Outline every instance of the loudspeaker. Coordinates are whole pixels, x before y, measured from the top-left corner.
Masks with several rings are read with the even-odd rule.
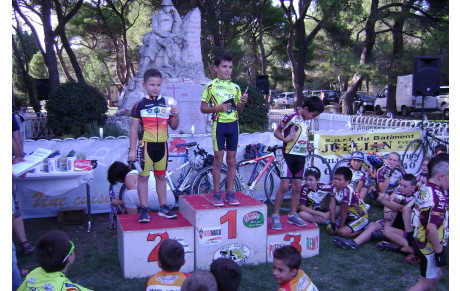
[[[260,89],[263,94],[269,94],[269,84],[268,75],[257,75],[256,78],[256,87]]]
[[[51,93],[50,80],[48,79],[36,79],[37,96],[38,100],[46,100],[48,99],[48,95]]]
[[[412,92],[413,96],[433,96],[439,94],[440,80],[441,61],[440,57],[426,57],[421,56],[417,57],[414,57],[413,76],[413,83]]]

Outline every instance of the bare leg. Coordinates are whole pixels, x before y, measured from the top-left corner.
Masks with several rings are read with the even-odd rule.
[[[140,204],[141,207],[147,207],[148,205],[147,199],[148,195],[148,182],[149,176],[144,176],[138,175],[137,187]]]
[[[384,233],[385,237],[397,244],[401,246],[402,246],[401,251],[401,252],[408,253],[413,253],[413,248],[408,245],[408,241],[407,240],[404,236],[404,231],[400,229],[398,229],[394,227],[384,227]]]
[[[428,279],[421,276],[420,275],[418,282],[412,287],[407,291],[429,291],[434,290],[435,279]],[[438,273],[439,275],[439,270]]]
[[[22,216],[18,217],[13,219],[13,230],[20,243],[27,241],[23,220]]]
[[[319,215],[315,215],[304,211],[300,211],[298,214],[300,218],[301,218],[306,221],[314,223],[322,224],[326,224],[326,221],[327,219]],[[329,211],[325,213],[328,216],[326,217],[330,217]]]
[[[166,197],[166,180],[164,175],[154,175],[156,183],[156,189],[160,206],[165,205],[167,200]]]
[[[287,191],[289,186],[289,179],[281,179],[279,188],[278,189],[276,193],[274,206],[274,210],[273,214],[275,214],[279,215],[280,210],[282,202]],[[291,200],[292,202],[292,198],[291,196]]]
[[[299,179],[293,179],[292,182],[292,192],[290,202],[290,208],[289,215],[294,215],[296,212],[299,201],[300,193],[301,181],[303,180]]]
[[[371,222],[365,230],[357,237],[353,240],[358,244],[361,245],[371,239],[371,233],[375,231],[379,231],[379,230],[383,229],[383,227],[380,223],[376,222]]]
[[[213,178],[214,188],[214,193],[216,193],[220,192],[219,186],[220,184],[220,171],[223,163],[223,159],[224,151],[215,151],[214,154],[214,158],[212,174]]]
[[[236,170],[236,151],[227,151],[226,159],[227,163],[227,191],[229,192],[233,192],[234,182]]]

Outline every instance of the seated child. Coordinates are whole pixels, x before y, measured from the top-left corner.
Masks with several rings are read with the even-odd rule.
[[[427,183],[428,177],[428,164],[431,158],[427,156],[423,158],[420,172],[415,175],[417,182],[417,187],[419,187]]]
[[[242,277],[241,269],[239,265],[230,258],[218,258],[211,263],[210,267],[210,271],[214,276],[217,283],[218,291],[237,291]]]
[[[80,290],[84,291],[89,289],[73,283],[69,280],[65,274],[70,266],[75,261],[74,245],[65,232],[54,230],[47,233],[40,239],[35,248],[35,255],[37,262],[40,266],[36,268],[27,275],[24,281],[17,290],[45,291],[52,290]]]
[[[279,284],[279,288],[278,291],[289,291],[293,290],[306,291],[316,291],[318,290],[306,273],[300,269],[302,258],[300,252],[294,247],[290,245],[285,245],[284,247],[278,248],[274,251],[273,268],[273,274],[275,282]]]
[[[330,214],[329,209],[321,207],[323,200],[332,193],[333,186],[328,184],[319,183],[321,175],[319,169],[312,167],[306,170],[304,174],[304,184],[301,189],[299,203],[298,215],[304,220],[314,223],[325,224],[330,218]],[[336,206],[336,215],[339,215],[340,208]]]
[[[346,167],[339,167],[335,172],[333,182],[334,186],[333,193],[331,196],[329,207],[330,215],[330,221],[327,227],[329,234],[333,235],[337,233],[341,236],[346,237],[354,237],[360,234],[366,227],[368,223],[368,213],[362,201],[354,191],[354,189],[349,185],[352,178],[352,171]],[[340,222],[338,230],[336,228],[336,222],[335,211],[337,203],[340,207]]]
[[[217,285],[216,280],[211,272],[207,271],[197,270],[190,274],[190,275],[184,282],[182,286],[181,291],[217,291]]]
[[[399,230],[404,230],[404,225],[402,215],[404,204],[410,202],[414,197],[416,188],[415,183],[415,177],[411,174],[405,174],[402,178],[397,193],[392,194],[391,199],[386,199],[381,202],[384,206],[384,219],[369,223],[366,229],[353,240],[340,237],[334,237],[333,242],[336,247],[348,250],[354,250],[358,249],[360,245],[364,244],[372,238],[380,240],[376,247],[382,250],[386,250],[399,251],[400,247],[392,243],[383,240],[385,239],[387,229],[392,228]]]
[[[361,170],[364,162],[364,154],[359,151],[354,151],[351,156],[350,162],[350,166],[349,166],[352,171],[353,175],[350,184],[354,189],[364,203],[364,200],[368,192],[368,188],[365,185],[367,178],[365,171]],[[368,209],[371,207],[365,203],[366,209]]]
[[[123,183],[126,185],[126,190],[123,195],[123,201],[115,198],[111,199],[111,205],[117,206],[118,205],[124,205],[128,214],[137,214],[140,203],[137,189],[138,171],[132,169],[125,164],[119,161],[115,161],[109,168],[107,174],[107,178],[110,184]],[[151,177],[148,180],[148,205],[149,209],[155,210],[159,209],[158,195],[156,193],[156,185],[155,178]],[[175,203],[174,195],[167,184],[167,191],[166,196],[167,200],[167,204],[173,206]],[[152,171],[149,175],[153,176]]]
[[[166,239],[161,242],[158,255],[158,266],[163,270],[149,277],[146,286],[146,291],[159,291],[180,290],[183,283],[190,274],[186,273],[180,272],[180,268],[185,264],[185,255],[183,246],[175,240],[170,239]]]
[[[401,160],[399,154],[395,152],[391,152],[388,156],[387,160],[385,165],[378,169],[377,173],[377,177],[378,195],[371,196],[371,198],[378,202],[384,199],[386,195],[390,196],[396,189],[399,185],[400,178],[405,174],[405,170],[399,165]]]

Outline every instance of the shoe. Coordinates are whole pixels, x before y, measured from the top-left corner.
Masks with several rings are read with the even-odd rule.
[[[212,204],[215,206],[219,207],[224,206],[224,203],[222,199],[222,193],[220,192],[216,193],[214,193],[212,199]]]
[[[27,241],[26,241],[22,243],[21,242],[20,246],[24,255],[29,255],[33,253],[34,251],[34,247]]]
[[[341,237],[336,236],[334,237],[333,238],[333,242],[334,246],[347,250],[357,250],[359,247],[359,245],[353,240],[346,239]]]
[[[379,241],[384,241],[386,237],[385,236],[383,230],[383,229],[381,230],[372,232],[371,234],[371,238]]]
[[[139,222],[142,223],[149,223],[150,221],[149,213],[150,211],[148,207],[143,207],[140,209],[139,216]]]
[[[274,230],[282,230],[282,226],[280,220],[280,216],[276,214],[273,214],[271,218],[271,228]]]
[[[410,264],[419,264],[421,262],[421,258],[414,254],[411,254],[409,255],[404,259]]]
[[[169,219],[177,217],[177,214],[173,211],[165,204],[165,205],[160,206],[158,213],[158,216],[161,216]]]
[[[382,250],[391,251],[395,253],[399,253],[402,247],[394,243],[385,241],[381,241],[377,243],[376,246],[379,250]]]
[[[228,192],[225,197],[225,202],[226,202],[231,205],[233,206],[238,205],[240,204],[235,195],[234,192]]]
[[[296,226],[303,227],[307,226],[307,223],[299,217],[297,213],[293,214],[295,215],[288,215],[287,223],[291,224],[295,224]]]

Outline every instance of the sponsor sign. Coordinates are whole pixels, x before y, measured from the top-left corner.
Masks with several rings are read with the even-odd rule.
[[[198,230],[199,242],[200,246],[210,246],[222,244],[222,228],[220,227],[203,227]]]
[[[253,211],[243,216],[243,223],[245,227],[251,228],[255,228],[263,226],[264,224],[265,219],[263,214],[259,211]]]
[[[233,244],[228,244],[221,247],[214,253],[214,255],[213,259],[215,260],[219,258],[230,258],[235,262],[239,264],[242,264],[247,261],[251,253],[249,249],[246,245],[245,245],[237,243]]]

